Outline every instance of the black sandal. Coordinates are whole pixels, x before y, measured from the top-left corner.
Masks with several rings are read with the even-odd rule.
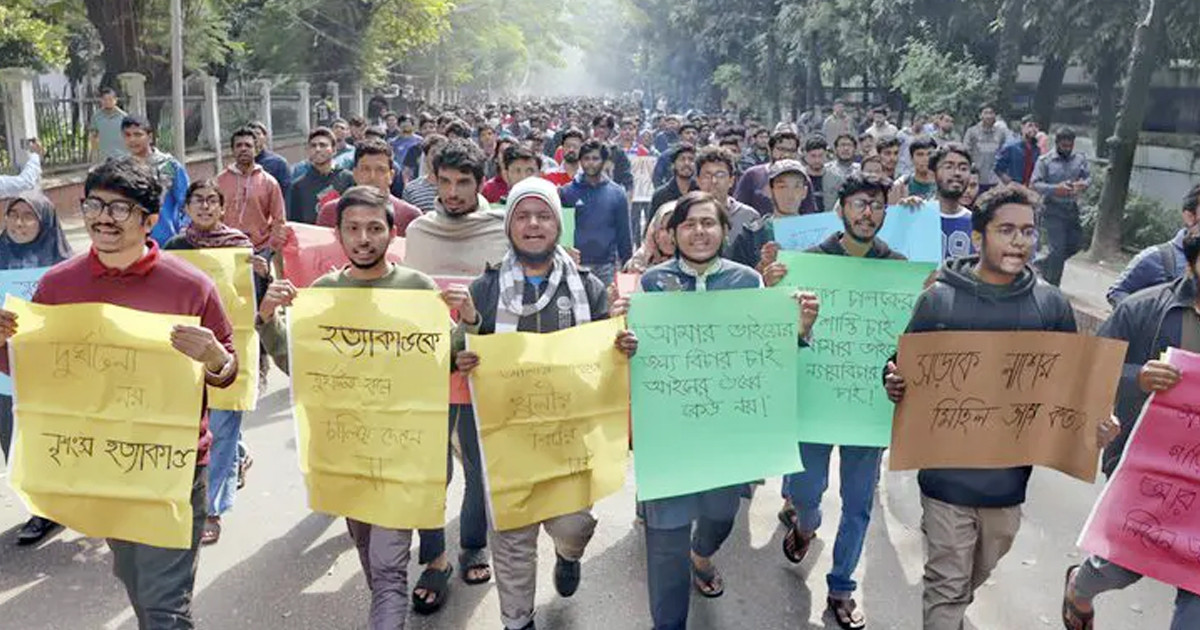
[[[816,534],[812,533],[808,535],[801,534],[798,528],[793,524],[789,529],[782,542],[782,548],[783,554],[787,560],[793,564],[799,564],[803,561],[811,546],[812,541],[816,538]]]
[[[448,584],[453,572],[453,567],[448,565],[444,570],[437,570],[429,566],[423,571],[414,588],[412,596],[413,611],[419,614],[426,615],[435,613],[444,605],[448,592]],[[428,594],[434,594],[434,602],[426,601]],[[426,597],[419,596],[416,590],[422,590],[426,591]]]
[[[1062,618],[1065,630],[1093,630],[1094,612],[1086,613],[1079,610],[1067,595],[1072,581],[1073,575],[1082,565],[1074,565],[1067,568],[1065,579],[1062,610]]]
[[[492,572],[486,551],[482,549],[462,550],[459,556],[459,563],[462,574],[463,581],[469,585],[477,585],[486,583],[490,581],[492,577]],[[481,571],[486,571],[486,575],[481,578],[471,578],[473,572],[477,573]]]
[[[838,626],[844,630],[861,630],[867,627],[865,617],[861,611],[857,609],[856,602],[852,599],[835,599],[828,596],[827,603],[829,610],[833,613]]]
[[[692,562],[693,584],[698,592],[704,597],[711,599],[721,597],[724,591],[724,585],[723,580],[714,563],[709,570],[703,570],[696,566],[694,559]]]

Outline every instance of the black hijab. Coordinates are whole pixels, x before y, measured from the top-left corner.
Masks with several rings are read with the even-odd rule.
[[[24,202],[33,210],[38,219],[39,229],[37,236],[29,243],[19,244],[12,239],[7,228],[0,233],[0,269],[22,269],[52,266],[70,257],[72,252],[57,216],[54,206],[40,191],[28,191],[11,200],[5,209],[5,216],[19,202]]]

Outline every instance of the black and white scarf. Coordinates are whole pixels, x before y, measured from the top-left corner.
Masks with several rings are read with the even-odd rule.
[[[500,286],[496,318],[495,333],[515,332],[521,318],[533,315],[545,309],[554,298],[561,282],[565,278],[570,295],[575,326],[590,322],[591,316],[589,300],[577,267],[565,250],[560,246],[555,248],[551,272],[546,281],[548,286],[534,304],[524,304],[525,274],[515,254],[510,250],[502,261],[500,269]]]

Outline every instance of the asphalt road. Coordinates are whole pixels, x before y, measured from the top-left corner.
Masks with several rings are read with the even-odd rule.
[[[296,461],[295,438],[284,377],[276,370],[258,411],[248,416],[244,432],[256,461],[234,511],[226,516],[222,541],[202,551],[194,605],[197,627],[205,629],[259,628],[309,630],[365,628],[369,595],[342,520],[308,511]],[[825,584],[839,511],[835,463],[830,491],[825,498],[826,521],[805,563],[794,568],[780,554],[782,533],[775,516],[780,504],[778,479],[760,488],[753,501],[745,502],[733,534],[716,558],[728,584],[725,595],[716,601],[692,597],[691,629],[730,630],[837,628],[824,613]],[[65,531],[32,549],[14,546],[15,532],[27,517],[20,501],[5,484],[0,490],[0,630],[128,630],[137,627],[122,589],[111,573],[111,561],[105,542]],[[1050,470],[1035,472],[1018,541],[970,608],[968,628],[1018,630],[1061,627],[1058,616],[1063,569],[1080,558],[1074,542],[1099,490]],[[596,505],[599,527],[584,559],[584,582],[574,599],[558,599],[551,582],[552,546],[542,536],[538,587],[539,629],[644,630],[650,627],[644,583],[644,540],[634,523],[632,474],[623,491]],[[860,572],[860,599],[872,629],[919,630],[922,558],[917,487],[912,473],[885,473],[880,487]],[[1099,629],[1167,629],[1175,591],[1146,579],[1138,585],[1100,600]],[[494,585],[467,587],[456,575],[446,607],[434,617],[410,617],[409,629],[501,629]],[[448,527],[451,553],[457,553],[457,508],[462,492],[458,472],[449,499]],[[413,564],[410,584],[419,569]]]

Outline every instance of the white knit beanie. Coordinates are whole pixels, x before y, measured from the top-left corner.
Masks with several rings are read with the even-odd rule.
[[[505,233],[508,234],[514,210],[521,200],[528,197],[536,197],[546,202],[554,211],[559,224],[559,230],[562,231],[562,206],[558,191],[554,184],[548,180],[534,175],[519,182],[508,193],[505,211]]]

